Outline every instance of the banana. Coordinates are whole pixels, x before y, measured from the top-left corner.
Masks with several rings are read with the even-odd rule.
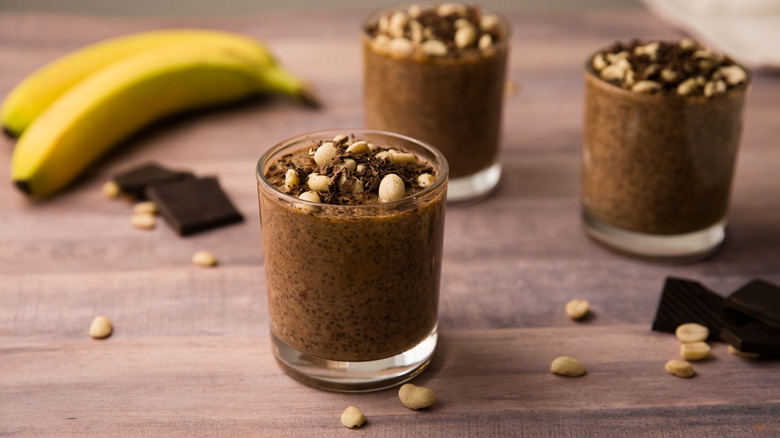
[[[306,84],[274,62],[265,47],[247,38],[232,36],[173,43],[126,56],[109,64],[80,80],[46,108],[29,126],[20,137],[13,151],[11,166],[11,179],[19,189],[32,196],[44,197],[57,192],[71,182],[85,169],[120,140],[155,120],[180,111],[238,100],[255,94],[273,91],[287,93],[308,101],[312,97]]]
[[[32,121],[68,89],[92,73],[118,60],[128,56],[164,46],[184,42],[196,43],[201,41],[210,42],[244,38],[229,32],[201,29],[168,29],[164,30],[147,31],[101,41],[70,53],[45,65],[28,76],[10,91],[0,107],[0,124],[9,136],[19,137]],[[271,54],[266,51],[257,55],[264,57],[266,63],[275,63]],[[305,99],[311,97],[307,95],[298,97]]]

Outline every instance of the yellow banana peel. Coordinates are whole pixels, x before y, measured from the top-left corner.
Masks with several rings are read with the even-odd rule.
[[[84,76],[54,98],[32,121],[20,137],[13,151],[11,177],[16,186],[31,196],[44,197],[57,192],[74,180],[81,172],[119,141],[159,118],[181,111],[234,101],[259,93],[278,92],[294,96],[310,104],[317,103],[308,85],[278,65],[264,46],[254,40],[231,34],[221,33],[210,38],[186,38],[131,53],[109,62]],[[49,92],[43,94],[50,97],[57,93]]]

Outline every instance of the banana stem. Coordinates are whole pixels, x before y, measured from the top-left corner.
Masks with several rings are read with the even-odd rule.
[[[321,104],[319,99],[311,84],[300,79],[280,66],[276,65],[265,68],[262,73],[263,78],[263,82],[261,86],[261,91],[268,91],[291,95],[306,105],[315,108],[319,108]]]
[[[19,135],[18,135],[8,127],[7,126],[3,126],[2,130],[4,135],[9,138],[11,139],[15,139],[18,138]]]

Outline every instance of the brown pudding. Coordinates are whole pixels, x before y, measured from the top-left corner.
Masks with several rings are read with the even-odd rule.
[[[585,116],[583,154],[583,204],[584,214],[625,230],[658,235],[677,235],[699,231],[725,220],[742,124],[742,117],[749,81],[747,72],[730,59],[700,46],[691,40],[676,42],[638,42],[618,43],[590,57],[586,69]]]
[[[387,358],[411,349],[436,330],[446,189],[447,163],[431,149],[412,149],[395,137],[368,131],[359,138],[341,136],[337,138],[307,135],[279,147],[261,162],[258,186],[271,334],[296,350],[318,358],[341,361],[367,361]],[[385,180],[400,183],[389,190]],[[326,178],[310,177],[311,173]]]
[[[491,167],[498,159],[500,127],[508,47],[509,24],[496,15],[484,13],[479,7],[446,3],[441,5],[392,9],[381,12],[368,19],[362,38],[364,66],[364,93],[366,122],[368,127],[402,133],[432,144],[446,156],[450,166],[450,177],[454,179],[471,175]]]

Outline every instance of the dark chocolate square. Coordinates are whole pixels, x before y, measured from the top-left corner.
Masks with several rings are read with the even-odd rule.
[[[779,330],[756,321],[754,321],[737,327],[727,327],[719,334],[722,340],[744,353],[754,353],[763,356],[780,357],[780,330]]]
[[[665,282],[655,318],[651,330],[674,333],[679,325],[692,322],[705,326],[710,330],[710,340],[717,340],[721,332],[727,325],[724,314],[724,298],[697,282],[678,278],[668,277]]]
[[[728,296],[725,301],[726,306],[776,329],[780,329],[780,287],[762,280],[757,279],[748,283]]]
[[[149,186],[146,191],[146,196],[157,204],[160,213],[166,220],[180,235],[184,236],[218,227],[243,221],[243,217],[221,188],[216,178],[210,177],[208,178],[193,178],[161,184],[154,184]]]
[[[154,163],[148,163],[113,176],[113,181],[117,183],[122,193],[139,200],[145,199],[145,190],[149,185],[175,181],[194,177],[193,173],[172,171],[164,168]]]

